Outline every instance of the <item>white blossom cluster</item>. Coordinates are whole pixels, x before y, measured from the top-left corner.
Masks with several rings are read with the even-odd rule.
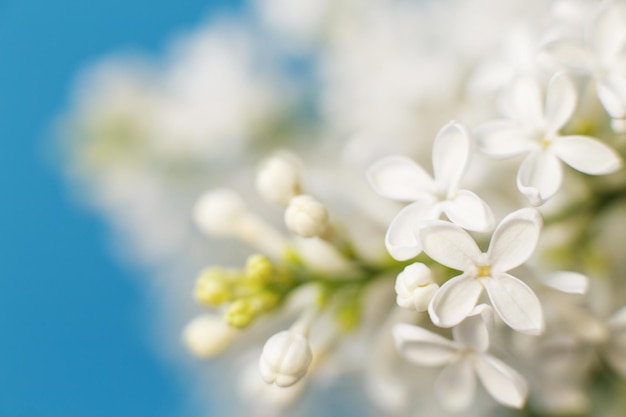
[[[151,64],[103,66],[89,81],[68,124],[71,132],[70,160],[79,180],[87,185],[95,205],[104,210],[146,264],[162,276],[172,315],[179,314],[185,346],[200,358],[225,354],[232,386],[239,386],[242,402],[262,415],[326,414],[306,407],[308,396],[343,386],[361,408],[363,388],[374,406],[354,411],[376,415],[620,416],[626,414],[626,175],[626,2],[619,0],[413,0],[255,0],[240,23],[216,24],[177,42],[169,65],[159,71]],[[202,314],[188,300],[192,291]]]

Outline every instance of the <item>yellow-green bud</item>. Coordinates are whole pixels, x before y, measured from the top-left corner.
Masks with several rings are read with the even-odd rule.
[[[253,321],[256,315],[249,299],[240,299],[233,302],[226,311],[224,315],[224,319],[228,325],[238,328],[245,328]]]
[[[224,318],[227,323],[233,327],[242,328],[246,327],[252,323],[252,321],[260,315],[274,308],[278,303],[279,299],[278,295],[269,291],[263,291],[261,292],[249,297],[236,300],[229,306],[224,315]]]
[[[267,283],[271,279],[274,269],[269,259],[261,254],[256,254],[249,257],[246,263],[245,271],[246,277],[249,281],[261,284]]]
[[[210,268],[212,269],[205,270],[198,279],[194,293],[195,299],[200,303],[213,306],[218,306],[232,299],[232,292],[229,284],[227,280],[227,276],[225,271],[215,268]]]

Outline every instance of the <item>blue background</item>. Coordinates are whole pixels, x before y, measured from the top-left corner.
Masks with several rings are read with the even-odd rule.
[[[0,0],[0,417],[66,417],[117,416],[148,417],[197,415],[189,403],[189,386],[180,373],[158,357],[148,335],[151,300],[134,275],[142,273],[119,264],[108,249],[106,224],[100,218],[75,204],[61,173],[48,158],[53,118],[66,109],[71,88],[81,68],[105,54],[132,48],[157,55],[173,33],[196,26],[215,10],[236,10],[236,1],[188,0],[184,2],[147,0]]]

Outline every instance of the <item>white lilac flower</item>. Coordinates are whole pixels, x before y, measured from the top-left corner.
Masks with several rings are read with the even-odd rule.
[[[512,212],[503,219],[494,232],[487,253],[482,253],[475,241],[468,233],[456,225],[443,221],[432,221],[421,228],[420,235],[425,253],[434,260],[453,269],[464,271],[461,275],[452,278],[443,284],[435,294],[429,306],[429,313],[433,323],[441,327],[454,327],[470,314],[484,289],[487,294],[494,309],[508,326],[520,332],[530,334],[540,334],[544,327],[543,315],[541,305],[535,293],[524,282],[506,272],[523,264],[531,255],[537,244],[542,224],[541,216],[535,209],[527,208]]]
[[[533,381],[531,388],[534,407],[549,415],[582,415],[589,411],[590,399],[585,389],[589,371],[597,358],[594,351],[574,338],[557,333],[553,334],[530,345],[518,344],[516,350],[527,348],[525,352],[520,352],[520,356],[525,356],[524,363],[528,364],[525,372],[529,379]]]
[[[430,269],[422,263],[414,263],[406,267],[397,277],[395,284],[395,289],[397,297],[397,304],[401,307],[414,310],[421,312],[426,311],[431,300],[439,285],[433,282]]]
[[[473,310],[472,314],[452,330],[453,341],[420,327],[406,324],[399,324],[394,327],[393,333],[398,351],[408,360],[420,365],[433,367],[446,365],[435,382],[435,393],[442,405],[450,411],[460,411],[468,407],[474,398],[476,387],[476,375],[491,396],[502,405],[514,408],[521,408],[525,403],[528,389],[525,381],[515,370],[488,353],[489,345],[489,335],[488,326],[485,320],[489,321],[491,310],[487,305],[480,305]]]
[[[621,157],[611,148],[596,138],[578,135],[561,136],[558,131],[569,121],[576,107],[577,97],[575,88],[568,76],[564,73],[557,73],[550,81],[544,101],[541,88],[537,80],[530,77],[519,77],[511,86],[507,110],[510,120],[499,120],[486,123],[476,129],[478,145],[487,154],[496,157],[508,157],[528,153],[518,170],[517,186],[533,206],[542,204],[557,192],[562,182],[562,170],[559,159],[578,171],[591,175],[600,175],[615,172],[622,166]]]
[[[458,186],[461,179],[466,172],[471,154],[471,141],[465,128],[457,122],[451,122],[440,130],[434,142],[432,155],[434,178],[429,175],[422,167],[409,158],[401,156],[391,156],[378,161],[368,169],[368,178],[371,185],[378,194],[394,200],[412,202],[398,213],[389,226],[385,239],[385,244],[391,256],[398,260],[406,260],[416,256],[423,250],[418,235],[418,226],[425,221],[436,219],[443,213],[453,222],[464,228],[475,231],[489,231],[494,225],[493,215],[489,207],[473,192],[466,190],[459,190]]]
[[[622,3],[608,1],[603,6],[598,12],[592,14],[592,19],[587,19],[584,36],[580,37],[564,36],[548,45],[546,49],[548,53],[555,57],[558,62],[570,70],[585,74],[591,77],[595,81],[598,98],[611,117],[621,119],[626,117],[626,8]]]

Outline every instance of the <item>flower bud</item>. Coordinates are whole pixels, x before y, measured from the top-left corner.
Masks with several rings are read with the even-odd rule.
[[[247,212],[243,202],[237,194],[230,190],[226,189],[216,189],[205,193],[199,199],[194,208],[194,219],[199,227],[206,233],[221,236],[231,236],[236,234],[237,225],[241,218],[245,216]]]
[[[414,310],[420,312],[427,311],[429,303],[439,286],[432,281],[431,272],[427,266],[421,263],[413,263],[405,268],[397,277],[395,285],[395,289],[397,296],[397,304],[401,307]]]
[[[268,258],[260,254],[256,254],[249,257],[246,262],[245,273],[246,277],[249,281],[254,282],[261,284],[269,282],[271,278],[274,271],[273,265]]]
[[[285,330],[276,334],[269,338],[264,346],[260,360],[260,370],[262,378],[269,384],[275,383],[277,386],[286,387],[293,385],[297,382],[305,375],[312,360],[312,353],[308,341],[302,334],[292,331]]]
[[[298,168],[295,157],[286,153],[282,153],[274,156],[268,159],[261,165],[256,178],[256,189],[263,198],[268,201],[282,206],[286,206],[292,198],[300,193],[300,188]]]
[[[328,214],[324,205],[311,196],[307,195],[300,195],[291,199],[285,213],[285,222],[288,228],[294,233],[300,236],[308,238],[322,235],[328,229]]]
[[[194,292],[194,296],[197,301],[203,304],[211,306],[218,306],[228,301],[232,298],[232,291],[225,275],[225,272],[217,268],[210,268],[204,271],[203,271],[197,282]]]
[[[224,313],[224,321],[230,326],[237,328],[244,328],[251,324],[256,317],[256,315],[251,302],[247,299],[238,299],[233,302]]]
[[[220,317],[209,314],[205,314],[197,317],[187,324],[182,334],[182,340],[189,350],[198,357],[209,357],[217,355],[226,349],[237,335],[237,331],[225,323]]]
[[[224,319],[228,325],[238,328],[244,328],[248,326],[260,315],[267,312],[276,307],[279,301],[279,297],[276,293],[269,291],[263,291],[248,297],[235,300],[224,313]]]

